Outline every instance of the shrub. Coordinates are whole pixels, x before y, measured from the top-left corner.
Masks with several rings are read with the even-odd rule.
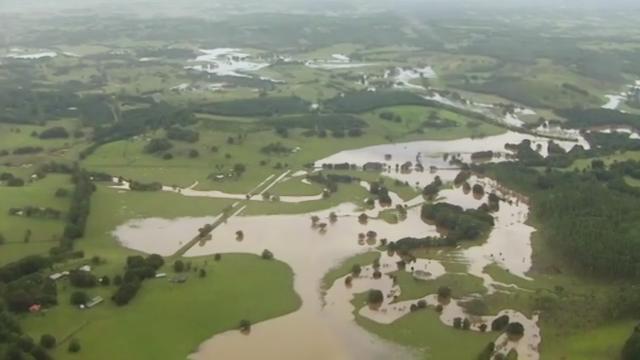
[[[358,277],[361,273],[362,269],[360,265],[359,264],[355,264],[352,266],[351,273],[352,275],[356,277]]]
[[[41,336],[40,341],[40,345],[46,349],[50,349],[54,348],[57,342],[56,338],[52,335],[48,334],[45,334]]]
[[[262,252],[261,258],[266,260],[270,260],[274,258],[274,256],[272,252],[266,249]]]
[[[70,301],[72,305],[74,305],[78,306],[83,305],[87,303],[89,299],[88,295],[84,292],[80,291],[76,291],[71,294]]]
[[[69,190],[62,188],[58,188],[55,193],[55,197],[60,198],[65,198],[69,196]]]
[[[81,347],[79,341],[76,339],[72,339],[69,344],[68,349],[69,352],[72,353],[78,353],[81,349]]]
[[[185,265],[183,261],[181,260],[176,260],[174,263],[173,267],[175,272],[180,273],[184,271],[185,269]]]
[[[240,331],[246,332],[250,331],[252,323],[248,320],[244,319],[240,321],[239,326]]]

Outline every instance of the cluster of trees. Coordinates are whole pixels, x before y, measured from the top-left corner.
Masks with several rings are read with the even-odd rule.
[[[383,111],[379,114],[379,118],[383,120],[392,122],[401,123],[402,121],[403,120],[401,116],[390,111]]]
[[[157,182],[148,183],[144,183],[136,181],[131,181],[129,185],[130,189],[130,190],[135,191],[147,192],[156,191],[161,191],[162,189],[162,184]]]
[[[329,174],[325,174],[321,173],[314,173],[307,175],[307,180],[316,183],[321,184],[328,190],[333,193],[337,192],[339,184],[350,184],[359,180],[358,178],[347,175]]]
[[[310,103],[298,97],[259,97],[260,98],[234,100],[210,104],[202,105],[197,108],[197,112],[225,116],[241,116],[245,117],[256,116],[273,116],[289,114],[293,114],[308,113],[311,107]]]
[[[173,144],[168,139],[164,138],[153,138],[144,146],[143,151],[148,154],[155,154],[167,151],[173,148]]]
[[[28,155],[40,153],[44,151],[45,150],[41,147],[37,146],[24,146],[14,149],[12,152],[13,155]]]
[[[459,126],[456,121],[444,118],[440,116],[437,111],[432,111],[428,116],[422,123],[422,127],[427,128],[441,129],[455,127]]]
[[[28,256],[17,261],[6,265],[0,268],[0,295],[1,303],[6,304],[7,310],[14,312],[26,312],[34,304],[39,304],[45,306],[53,305],[57,304],[57,288],[55,282],[42,275],[41,271],[50,267],[52,263],[51,259],[47,257],[34,255],[35,256]]]
[[[64,139],[69,138],[69,134],[65,128],[60,126],[56,126],[56,127],[49,128],[41,132],[38,137],[43,140],[50,139]]]
[[[190,143],[194,143],[199,141],[199,136],[200,136],[198,132],[193,130],[179,127],[173,126],[166,129],[166,134],[168,139],[177,141],[181,141]]]
[[[471,154],[471,159],[475,161],[481,161],[490,160],[494,157],[494,152],[492,151],[478,151],[480,152],[475,152]]]
[[[87,172],[79,167],[74,167],[72,175],[72,180],[74,187],[72,195],[70,208],[67,214],[67,219],[60,245],[58,249],[52,249],[52,254],[70,252],[73,248],[73,244],[75,240],[84,236],[87,222],[90,211],[90,203],[92,194],[96,191],[96,188]]]
[[[608,109],[600,108],[592,108],[588,109],[572,108],[573,109],[555,110],[556,114],[568,120],[565,124],[566,127],[584,129],[599,126],[607,126],[622,125],[640,128],[640,115]]]
[[[5,359],[24,359],[49,360],[53,358],[47,351],[55,347],[57,340],[53,336],[46,334],[42,336],[38,345],[31,337],[24,333],[17,319],[7,311],[1,303],[0,305],[0,358]]]
[[[94,129],[93,144],[81,152],[80,158],[83,159],[90,155],[98,148],[104,144],[133,137],[144,133],[149,130],[154,130],[162,128],[168,128],[175,125],[186,126],[195,124],[198,120],[190,110],[175,107],[164,102],[160,103],[151,102],[148,107],[138,108],[122,112],[120,116],[120,121],[109,120],[104,123],[93,123]]]
[[[377,197],[379,202],[381,206],[388,206],[392,205],[392,200],[389,194],[389,190],[385,187],[383,183],[379,181],[375,181],[370,183],[370,188],[369,192]]]
[[[72,270],[69,275],[69,282],[74,286],[80,288],[90,288],[94,287],[98,284],[98,280],[96,276],[89,271],[77,270]]]
[[[455,244],[461,241],[478,239],[484,235],[488,234],[494,224],[494,220],[492,216],[485,211],[473,209],[465,210],[461,207],[445,203],[439,203],[435,204],[423,204],[421,211],[421,215],[425,220],[432,221],[439,227],[446,229],[448,241]]]
[[[58,219],[60,219],[62,215],[62,212],[58,210],[46,207],[47,208],[36,207],[30,206],[26,206],[22,208],[10,208],[8,211],[9,215],[16,216],[21,216],[31,218]]]
[[[0,123],[31,124],[43,124],[47,121],[67,116],[73,116],[73,112],[69,109],[76,105],[78,98],[75,94],[67,91],[43,90],[36,90],[31,87],[26,87],[14,86],[8,87],[2,86],[0,89],[0,107],[4,110],[0,116]]]
[[[261,148],[260,152],[266,155],[286,155],[292,153],[292,149],[286,146],[279,142],[275,142],[277,143],[272,143],[265,146]]]
[[[18,177],[17,177],[10,173],[1,173],[0,176],[0,183],[3,183],[10,187],[20,187],[24,186],[25,182],[24,180]]]
[[[429,199],[434,199],[438,194],[443,185],[443,183],[440,177],[436,176],[433,181],[429,184],[424,187],[423,192],[423,196],[427,197]]]
[[[637,234],[640,229],[637,219],[640,219],[640,210],[637,205],[640,198],[640,190],[626,184],[623,176],[636,167],[630,162],[624,162],[607,169],[602,162],[595,161],[593,168],[583,172],[573,172],[549,170],[543,173],[519,164],[494,164],[486,168],[499,182],[530,197],[533,213],[541,223],[541,228],[553,247],[563,254],[575,265],[592,274],[611,276],[635,277],[640,276],[640,244],[637,240]]]
[[[157,270],[161,268],[164,264],[164,260],[160,255],[152,254],[145,258],[141,256],[131,256],[127,258],[126,263],[124,276],[115,281],[118,288],[111,298],[117,306],[123,306],[128,304],[137,294],[141,287],[143,281],[147,279],[154,278]]]
[[[394,242],[393,241],[389,242],[387,246],[388,250],[397,252],[403,254],[408,254],[414,250],[431,247],[454,246],[455,244],[446,237],[434,237],[428,236],[423,238],[406,237],[398,240]]]
[[[277,133],[284,137],[288,137],[288,130],[295,129],[304,129],[303,136],[309,137],[316,136],[321,138],[325,138],[330,134],[338,139],[347,136],[352,137],[356,137],[360,136],[365,132],[362,130],[368,126],[366,122],[360,118],[349,114],[306,114],[304,115],[291,116],[268,119],[263,120],[264,123],[274,127]]]
[[[431,102],[416,94],[410,92],[400,91],[361,91],[349,93],[330,99],[325,102],[325,107],[339,113],[361,113],[381,108],[403,105],[415,105],[422,106],[431,105]]]

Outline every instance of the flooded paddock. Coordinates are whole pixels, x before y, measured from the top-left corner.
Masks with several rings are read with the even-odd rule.
[[[286,262],[294,271],[294,287],[302,300],[302,307],[294,313],[254,325],[249,336],[234,330],[217,335],[204,342],[190,358],[194,359],[263,357],[268,358],[357,359],[410,359],[417,355],[413,349],[408,349],[381,339],[357,326],[352,311],[374,321],[389,324],[408,314],[412,303],[423,300],[431,307],[437,306],[437,294],[402,302],[393,301],[401,291],[387,274],[398,270],[397,263],[402,257],[378,250],[382,240],[395,241],[407,237],[439,236],[437,229],[421,220],[419,205],[425,201],[421,196],[406,202],[392,192],[393,208],[398,204],[407,206],[407,216],[395,225],[378,218],[381,211],[388,209],[377,204],[373,209],[362,209],[351,203],[346,203],[333,208],[307,214],[256,216],[242,216],[242,210],[215,229],[209,237],[189,249],[185,256],[193,257],[222,253],[249,253],[259,255],[267,248],[279,260]],[[467,274],[481,279],[488,294],[516,287],[494,280],[485,270],[488,265],[496,264],[510,273],[524,279],[531,266],[531,234],[535,229],[525,224],[529,211],[526,199],[504,188],[490,179],[471,177],[468,181],[471,185],[482,184],[486,194],[495,192],[501,199],[499,210],[493,213],[495,225],[487,240],[482,243],[439,249],[439,257],[464,265]],[[382,161],[390,155],[394,162],[415,161],[417,155],[428,165],[445,166],[442,153],[470,154],[475,151],[503,149],[505,143],[518,143],[523,140],[544,141],[528,135],[508,133],[481,140],[468,139],[440,142],[432,141],[384,145],[342,152],[317,162],[348,162],[362,165],[372,161]],[[198,228],[217,219],[209,218],[155,219],[134,220],[118,227],[113,233],[124,246],[148,253],[172,254],[193,238]],[[493,316],[474,317],[471,329],[476,330],[504,313],[525,326],[525,336],[515,342],[496,332],[498,352],[505,353],[515,348],[523,359],[539,359],[540,333],[537,316],[529,318],[513,310],[506,309]],[[366,252],[380,252],[380,278],[374,278],[371,264],[364,264],[361,275],[354,278],[350,287],[345,286],[345,278],[340,278],[324,292],[322,285],[324,275],[346,259]],[[487,201],[487,195],[481,198],[455,187],[442,190],[437,201],[450,203],[468,209],[477,208]],[[426,280],[435,279],[446,274],[446,268],[438,260],[425,258],[411,263],[404,269],[418,279]],[[451,181],[459,171],[451,169],[419,172],[389,172],[384,174],[400,180],[427,183],[437,174],[445,181]],[[386,296],[382,305],[375,311],[367,307],[355,310],[351,304],[354,294],[365,292],[370,289],[381,289]],[[458,303],[457,298],[444,307],[440,319],[443,326],[452,326],[455,317],[470,317]],[[196,196],[193,189],[165,189],[187,196]],[[273,176],[262,182],[274,184],[290,175],[286,173],[277,177]],[[202,196],[222,196],[213,192],[196,192]],[[240,242],[237,238],[236,231],[242,231],[244,235]],[[369,219],[364,222],[358,217],[365,212]],[[369,184],[362,181],[361,186],[368,188]],[[314,225],[312,216],[319,217]],[[296,172],[291,177],[304,175]],[[568,147],[574,143],[560,144]]]

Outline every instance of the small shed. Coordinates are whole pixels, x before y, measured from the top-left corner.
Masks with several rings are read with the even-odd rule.
[[[101,296],[97,296],[93,298],[85,305],[86,307],[87,308],[91,308],[103,302],[104,300]]]

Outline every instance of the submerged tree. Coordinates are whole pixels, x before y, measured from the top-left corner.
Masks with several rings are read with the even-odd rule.
[[[373,305],[377,305],[381,304],[384,300],[384,295],[382,291],[373,289],[368,292],[367,299],[368,304]]]

